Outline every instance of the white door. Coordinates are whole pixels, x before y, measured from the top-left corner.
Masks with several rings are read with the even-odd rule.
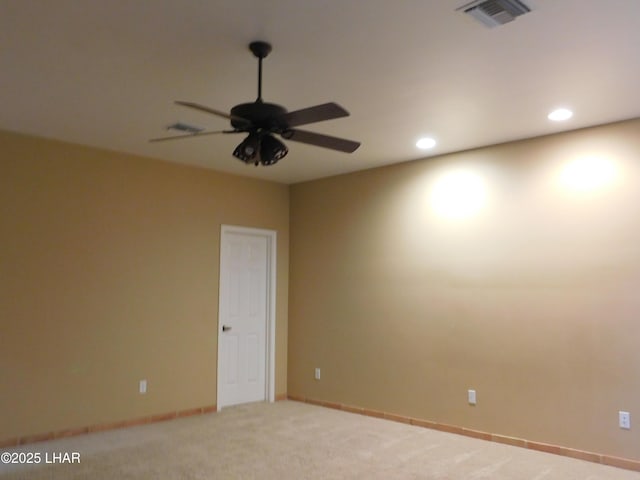
[[[273,342],[275,302],[273,294],[275,290],[275,232],[239,227],[223,226],[221,239],[219,313],[218,332],[218,407],[258,401],[273,400]]]

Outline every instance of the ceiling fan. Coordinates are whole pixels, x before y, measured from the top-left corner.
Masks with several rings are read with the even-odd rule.
[[[280,105],[264,102],[262,98],[262,60],[272,51],[271,44],[261,41],[251,42],[249,48],[258,60],[258,96],[255,102],[239,104],[233,107],[229,114],[193,102],[175,101],[176,104],[228,119],[234,129],[219,131],[193,131],[192,133],[151,139],[151,142],[188,138],[221,133],[248,133],[248,135],[234,150],[233,155],[248,164],[274,165],[288,153],[287,147],[272,135],[277,134],[285,139],[348,153],[352,153],[360,146],[359,142],[298,129],[294,127],[337,118],[349,116],[348,112],[338,104],[330,102],[290,112]]]

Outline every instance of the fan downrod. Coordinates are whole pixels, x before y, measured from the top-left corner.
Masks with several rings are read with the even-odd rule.
[[[252,52],[257,58],[262,59],[268,56],[272,49],[272,47],[269,43],[262,41],[255,41],[249,44],[249,48]]]

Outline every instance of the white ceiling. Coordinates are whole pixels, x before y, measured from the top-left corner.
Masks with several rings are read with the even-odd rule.
[[[425,157],[414,145],[421,135],[431,135],[439,142],[429,156],[640,116],[640,0],[524,0],[535,10],[506,25],[490,30],[457,10],[466,0],[0,0],[0,128],[287,183],[296,182]],[[287,141],[290,154],[273,167],[250,167],[231,156],[242,135],[219,135],[150,144],[147,139],[166,135],[165,127],[177,120],[218,131],[229,127],[226,120],[174,105],[173,100],[193,101],[226,111],[236,104],[256,100],[257,62],[246,46],[255,39],[272,42],[274,50],[264,63],[263,98],[293,110],[334,100],[352,113],[350,117],[309,125],[302,128],[363,142],[353,155]],[[545,116],[556,106],[569,106],[576,114],[567,123],[551,123]]]

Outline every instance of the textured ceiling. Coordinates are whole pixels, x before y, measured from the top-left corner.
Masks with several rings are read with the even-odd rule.
[[[425,157],[425,152],[415,148],[415,142],[421,135],[431,135],[439,142],[429,156],[640,116],[640,0],[526,0],[534,11],[504,26],[488,29],[457,10],[466,0],[223,0],[54,0],[0,0],[0,128],[287,183],[296,182]],[[220,135],[151,144],[148,139],[166,134],[165,127],[179,121],[218,131],[229,127],[226,120],[174,105],[173,100],[188,100],[226,111],[236,104],[255,100],[257,63],[247,47],[250,40],[271,41],[274,50],[264,63],[263,98],[293,110],[334,100],[352,113],[350,117],[309,125],[304,129],[361,141],[362,147],[350,155],[288,141],[289,155],[273,167],[249,167],[230,155],[241,135]],[[576,114],[566,123],[552,123],[545,117],[553,107],[569,106]]]

